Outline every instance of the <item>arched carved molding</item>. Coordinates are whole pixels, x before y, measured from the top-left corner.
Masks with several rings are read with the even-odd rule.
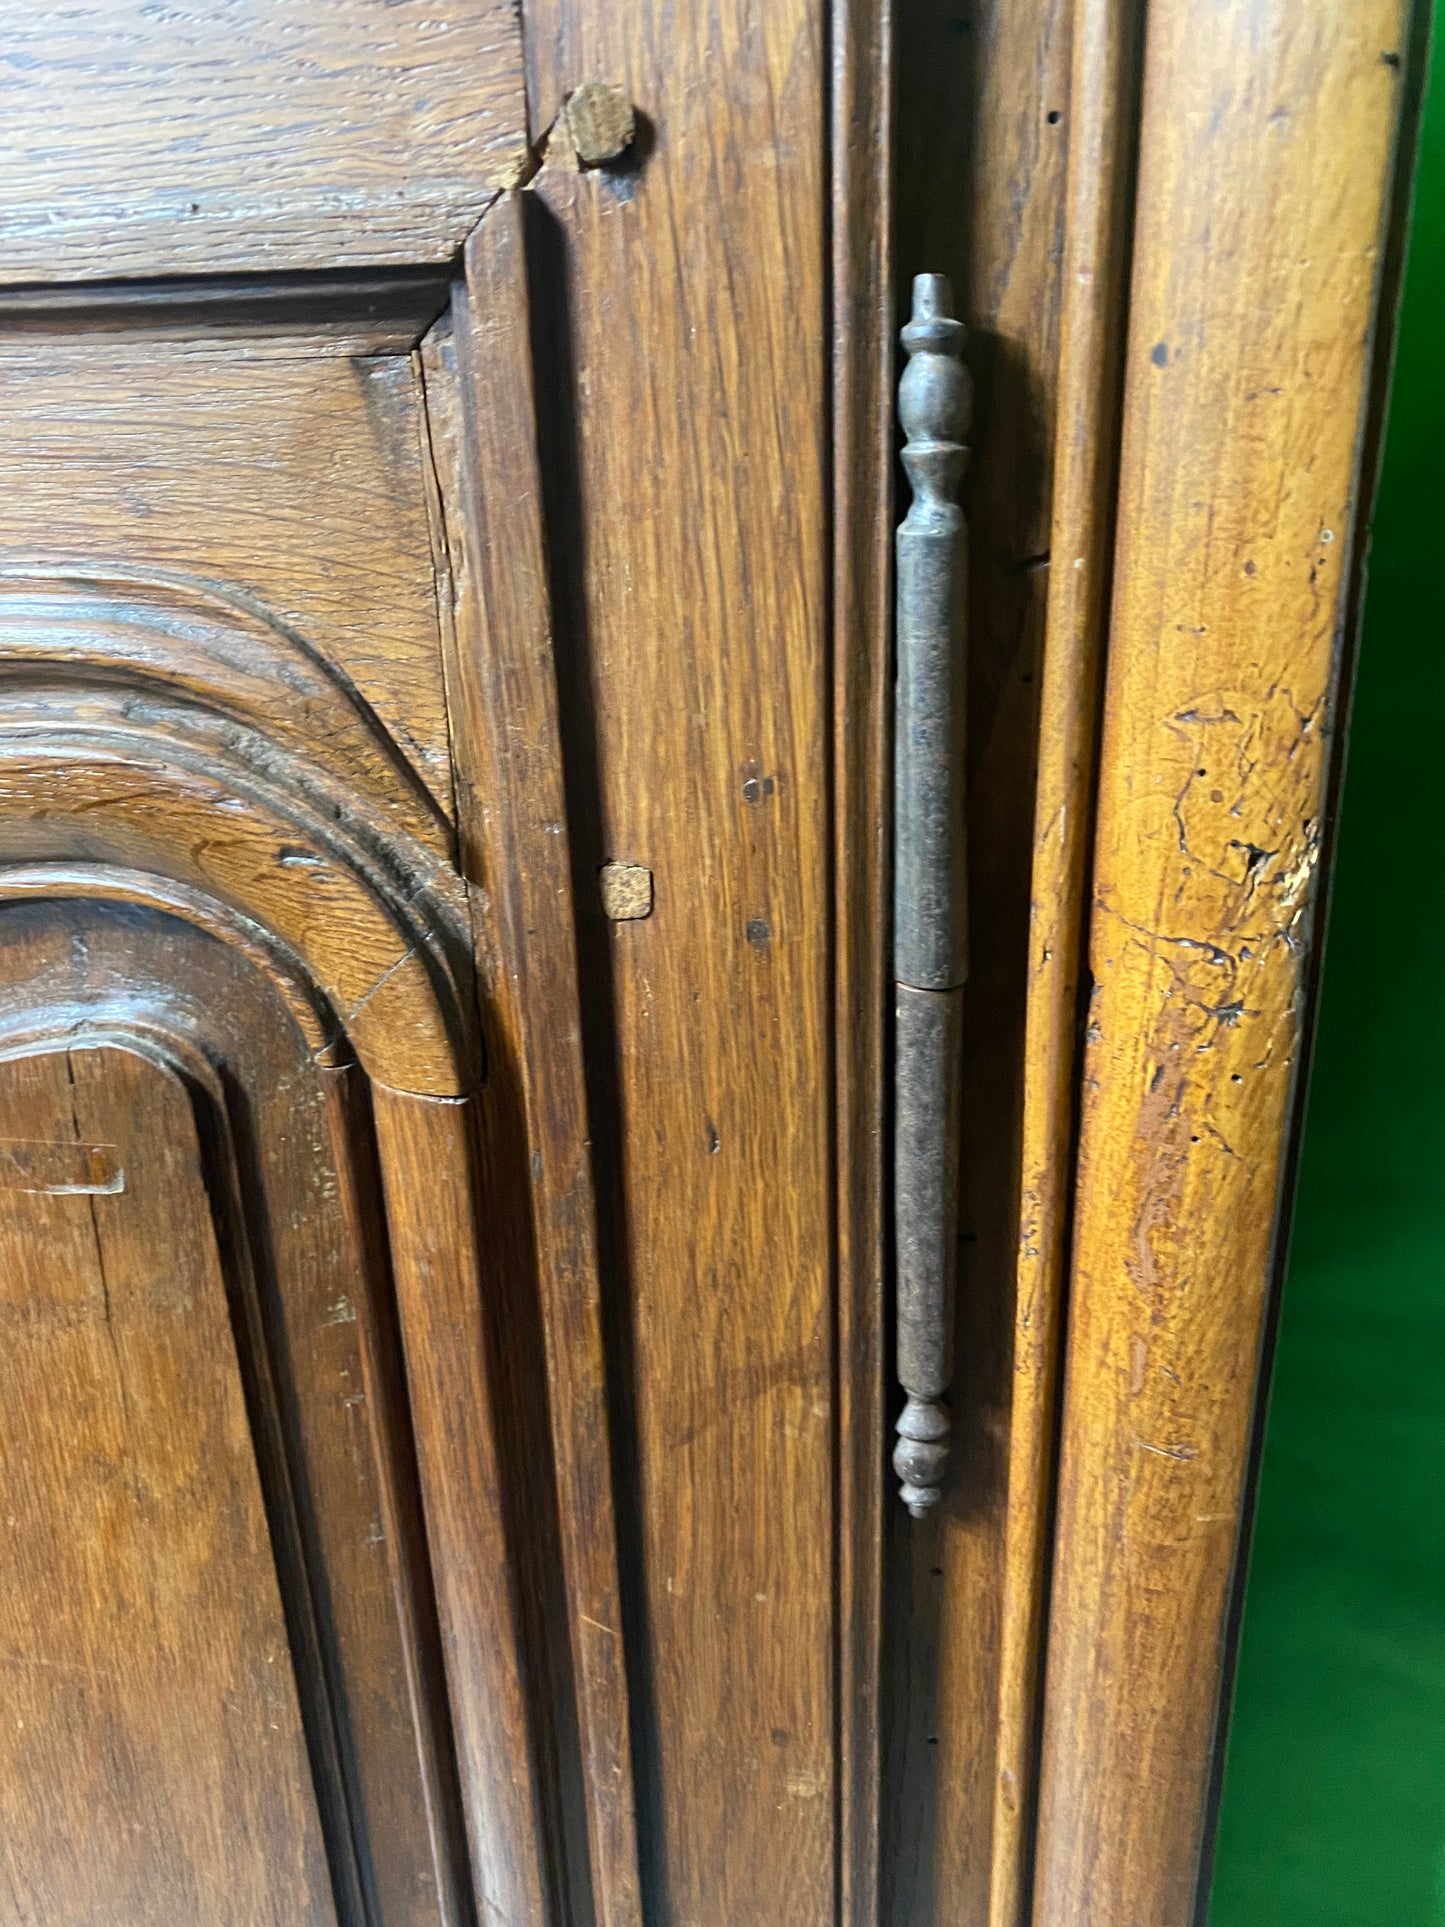
[[[507,1312],[484,1226],[473,942],[468,893],[450,859],[454,841],[374,716],[285,628],[192,584],[66,572],[0,583],[0,923],[7,895],[15,905],[17,957],[34,941],[29,923],[64,930],[69,897],[160,913],[150,930],[124,929],[125,970],[109,1011],[93,1000],[90,965],[69,974],[68,1042],[114,1036],[174,1058],[167,1032],[194,1039],[207,1054],[230,1018],[212,1002],[233,971],[211,959],[178,993],[169,985],[181,919],[220,940],[279,991],[315,1057],[348,1041],[371,1087],[326,1068],[321,1078],[357,1108],[335,1128],[369,1129],[374,1159],[357,1163],[356,1184],[379,1177],[382,1197],[364,1200],[395,1299],[465,1819],[477,1886],[506,1918],[540,1918],[546,1907],[537,1853],[548,1799],[536,1781],[509,1487],[518,1461],[495,1398],[509,1354],[499,1334]],[[16,1008],[0,1047],[46,1018]],[[58,951],[51,972],[58,995],[67,991]],[[241,1032],[267,1035],[242,1011]],[[131,986],[143,959],[146,997]],[[249,1125],[244,1092],[236,1129]]]
[[[445,1668],[461,1800],[477,1884],[492,1911],[509,1920],[540,1920],[545,1910],[535,1843],[543,1833],[545,1802],[528,1739],[531,1714],[506,1493],[516,1465],[496,1391],[503,1365],[498,1330],[507,1313],[488,1254],[476,1096],[429,1095],[373,1080],[363,1104],[346,1071],[322,1066],[318,1074],[338,1180],[354,1198],[371,1165],[335,1152],[369,1134],[383,1199],[369,1198],[384,1258],[377,1287],[394,1292],[434,1596],[438,1662]],[[174,932],[159,917],[148,935],[122,929],[107,949],[97,934],[80,946],[59,902],[46,907],[57,928],[35,948],[22,900],[77,896],[101,923],[96,897],[122,907],[134,902],[201,926],[236,958],[243,937],[251,947],[247,961],[276,989],[289,966],[285,948],[206,898],[144,873],[125,875],[79,865],[31,871],[21,864],[0,873],[0,934],[9,914],[17,918],[16,956],[32,973],[12,972],[0,986],[0,1057],[112,1047],[142,1055],[183,1077],[203,1099],[212,1137],[235,1105],[235,1127],[221,1146],[219,1200],[234,1215],[238,1153],[246,1198],[267,1194],[255,1177],[256,1146],[276,1138],[246,1116],[261,1101],[290,1110],[294,1098],[256,1080],[263,1052],[238,1061],[266,1032],[253,1007],[214,997],[217,974],[194,965],[179,985],[171,978]],[[341,1814],[363,1757],[351,1748],[321,1779],[345,1787],[332,1809]],[[463,1837],[448,1826],[437,1833],[438,1886]],[[309,1704],[308,1727],[328,1747],[331,1710],[323,1695]],[[311,1642],[307,1585],[298,1585],[293,1623],[304,1647]],[[451,1784],[439,1750],[431,1771],[444,1821]],[[264,1218],[251,1257],[275,1266]],[[287,1194],[274,1208],[277,1220],[307,1220]],[[345,1830],[336,1827],[332,1866],[347,1870]],[[415,1506],[394,1509],[399,1535],[417,1517]],[[302,1358],[306,1345],[279,1345],[276,1362]],[[272,1465],[284,1472],[290,1446],[269,1448]],[[418,1569],[419,1554],[398,1561],[408,1576]],[[299,1553],[288,1568],[310,1581]],[[460,1918],[459,1900],[442,1917]]]
[[[433,808],[375,717],[284,630],[240,609],[233,627],[220,620],[218,599],[189,585],[131,579],[123,602],[104,583],[26,577],[0,600],[0,854],[9,894],[131,895],[266,953],[295,1010],[308,1006],[319,1047],[331,1048],[339,1025],[371,1078],[391,1088],[431,1096],[464,1095],[478,1080],[470,918],[465,886],[437,843]]]
[[[431,1895],[415,1916],[437,1927],[456,1917],[462,1887],[455,1789],[441,1760],[446,1731],[421,1703],[393,1697],[391,1721],[365,1720],[365,1744],[356,1746],[358,1710],[374,1700],[379,1649],[394,1674],[436,1664],[436,1624],[429,1598],[413,1588],[420,1546],[408,1461],[398,1457],[399,1416],[379,1301],[389,1291],[389,1261],[373,1269],[365,1242],[346,1247],[342,1227],[355,1220],[361,1134],[376,1138],[354,1101],[353,1071],[315,1059],[316,1075],[303,1095],[289,1078],[285,1097],[256,1083],[265,1052],[237,1052],[238,1032],[249,1047],[266,1027],[263,1002],[247,1003],[244,1017],[204,996],[180,995],[158,977],[132,977],[133,937],[116,948],[68,952],[70,982],[60,994],[52,956],[29,978],[6,979],[10,1008],[0,1012],[0,1061],[119,1052],[146,1060],[183,1087],[194,1121],[237,1351],[247,1388],[250,1440],[261,1484],[329,1871],[350,1919],[371,1918],[363,1897],[369,1880],[394,1896]],[[314,1332],[319,1301],[342,1292],[354,1351],[330,1352],[332,1372],[342,1356],[350,1361],[343,1383],[361,1382],[344,1454],[325,1450],[315,1420],[316,1377],[307,1377],[297,1336]],[[268,1101],[300,1119],[301,1165],[321,1159],[330,1226],[314,1231],[317,1196],[286,1187],[287,1158],[256,1141],[255,1106]],[[333,1608],[337,1590],[359,1583],[370,1614],[340,1624]],[[314,1244],[276,1239],[278,1219],[310,1223]],[[230,980],[256,969],[276,989],[274,961],[253,950]],[[202,924],[207,934],[237,953],[236,930]],[[389,1585],[365,1568],[369,1557],[386,1559]],[[154,928],[161,965],[175,936]],[[310,1397],[313,1424],[286,1420]],[[444,1806],[443,1825],[428,1824],[431,1800]],[[378,1610],[393,1614],[376,1646]],[[125,1191],[129,1173],[122,1162],[116,1190]],[[466,1112],[466,1101],[443,1101],[442,1108]],[[426,1109],[435,1099],[399,1099]]]
[[[171,879],[139,871],[95,865],[48,865],[36,863],[0,867],[0,903],[23,901],[99,901],[138,904],[175,916],[207,932],[241,954],[274,985],[298,1027],[314,1060],[326,1068],[339,1067],[351,1060],[346,1036],[328,1002],[314,984],[301,961],[271,932],[236,910]],[[56,1026],[13,1034],[0,1021],[0,1056],[30,1048],[49,1035],[63,1040],[67,1033]]]
[[[455,836],[450,822],[367,701],[337,666],[320,655],[305,638],[253,598],[180,574],[119,568],[71,568],[59,563],[50,568],[0,566],[0,686],[44,687],[49,680],[71,687],[124,689],[137,702],[164,697],[247,726],[284,751],[308,760],[322,753],[334,780],[350,795],[364,797],[384,819],[445,857],[451,855]]]

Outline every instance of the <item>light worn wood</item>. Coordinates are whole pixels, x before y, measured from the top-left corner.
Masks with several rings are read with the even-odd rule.
[[[1193,1909],[1228,1589],[1238,1546],[1242,1489],[1314,910],[1323,786],[1337,714],[1338,638],[1358,514],[1357,470],[1407,14],[1400,0],[1302,12],[1288,4],[1201,10],[1167,0],[1149,8],[1116,554],[1090,935],[1093,988],[1086,1057],[1035,1905],[1038,1927],[1078,1927],[1104,1919],[1173,1927]]]
[[[1134,0],[1080,0],[1072,21],[1072,64],[1066,116],[1068,162],[1047,614],[1041,671],[1024,1054],[1019,1234],[999,1647],[997,1779],[1016,1794],[995,1803],[992,1840],[991,1927],[1017,1927],[1028,1916],[1042,1647],[1051,1532],[1059,1373],[1081,1037],[1080,986],[1093,815],[1096,742],[1112,547],[1123,337],[1136,141],[1143,10]]]
[[[898,84],[909,110],[898,117],[898,324],[912,273],[947,272],[970,337],[965,356],[977,387],[969,479],[961,494],[970,529],[968,772],[970,960],[965,1047],[954,1417],[954,1476],[932,1524],[890,1518],[885,1645],[889,1739],[885,1775],[884,1920],[895,1927],[923,1920],[963,1927],[991,1918],[997,1829],[1025,1843],[1029,1790],[999,1751],[1008,1466],[1013,1406],[1025,989],[1041,658],[1048,582],[1072,7],[1063,0],[1010,0],[966,12],[927,0],[898,12]]]
[[[161,9],[139,0],[42,0],[29,8],[8,8],[4,19],[6,164],[0,182],[0,281],[14,283],[442,261],[453,255],[497,191],[521,179],[527,167],[519,12],[504,0],[187,0]]]
[[[593,77],[624,87],[652,128],[651,149],[631,171],[543,169],[528,192],[541,216],[533,298],[548,327],[538,384],[545,503],[554,572],[564,754],[573,769],[570,820],[578,878],[619,857],[653,870],[654,912],[645,920],[578,919],[611,1346],[627,1403],[619,1406],[624,1616],[635,1628],[633,1706],[644,1908],[654,1921],[831,1920],[835,1905],[835,1722],[832,1033],[826,514],[825,60],[820,9],[804,0],[755,9],[727,0],[700,0],[667,12],[631,1],[617,8],[577,7],[533,45],[537,111]]]

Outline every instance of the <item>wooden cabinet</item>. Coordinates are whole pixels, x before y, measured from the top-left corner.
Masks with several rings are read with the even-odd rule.
[[[1136,5],[1130,0],[877,4],[436,0],[193,0],[10,10],[0,273],[0,1918],[33,1927],[925,1927],[1178,1926],[1197,1885],[1248,1489],[1249,1438],[1313,968],[1310,955],[1402,223],[1424,19],[1395,0],[1343,7]],[[952,275],[977,393],[967,511],[969,886],[953,1468],[936,1512],[912,1521],[893,1491],[889,1201],[891,614],[896,326],[914,271]]]

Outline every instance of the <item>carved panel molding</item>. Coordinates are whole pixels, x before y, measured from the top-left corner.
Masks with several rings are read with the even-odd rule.
[[[449,824],[394,739],[343,672],[252,597],[179,574],[68,562],[0,569],[0,1076],[55,1164],[72,1127],[81,1159],[85,1105],[109,1136],[109,1191],[29,1180],[30,1151],[0,1171],[0,1235],[14,1246],[15,1316],[30,1335],[29,1374],[77,1373],[90,1409],[108,1411],[106,1345],[67,1353],[73,1318],[56,1310],[71,1266],[45,1257],[55,1235],[81,1237],[88,1210],[101,1280],[111,1255],[145,1250],[145,1223],[170,1225],[194,1282],[219,1275],[235,1354],[247,1430],[240,1447],[181,1453],[195,1518],[264,1520],[239,1575],[203,1606],[236,1646],[229,1670],[260,1665],[279,1612],[291,1679],[279,1691],[310,1772],[302,1784],[254,1722],[238,1756],[267,1813],[323,1856],[315,1916],[348,1927],[435,1927],[464,1920],[472,1882],[509,1918],[536,1918],[542,1877],[517,1591],[501,1304],[489,1270],[477,1099],[482,1071],[470,907]],[[146,1384],[139,1409],[120,1405],[104,1446],[120,1488],[140,1490],[148,1423],[201,1439],[193,1399],[226,1397],[188,1371]],[[167,1280],[179,1266],[152,1237],[154,1257],[135,1259],[121,1306],[88,1297],[79,1318],[124,1316],[137,1357],[169,1356]],[[136,1879],[170,1894],[176,1910],[221,1919],[228,1874],[197,1835]],[[142,1746],[152,1698],[183,1725],[201,1674],[160,1672],[151,1687],[94,1714]],[[79,1627],[118,1678],[153,1664],[119,1600]],[[55,1401],[28,1453],[53,1453],[68,1491],[79,1491],[89,1462]],[[165,1517],[143,1505],[126,1523],[139,1562],[174,1563]],[[27,1573],[53,1537],[53,1493],[31,1518]]]
[[[257,607],[186,579],[56,571],[49,575],[5,573],[0,621],[0,891],[8,895],[126,895],[199,923],[264,956],[325,1025],[323,1002],[371,1077],[396,1090],[455,1097],[475,1086],[478,1068],[467,897],[449,858],[450,829],[363,698],[295,634]]]

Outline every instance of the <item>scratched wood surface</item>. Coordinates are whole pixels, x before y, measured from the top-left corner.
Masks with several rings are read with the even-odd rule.
[[[506,0],[327,0],[320,6],[287,0],[187,0],[160,8],[140,0],[44,0],[6,10],[0,104],[6,130],[6,164],[0,178],[0,283],[22,283],[440,261],[454,254],[496,191],[519,180],[527,160],[519,11]]]
[[[1137,0],[1085,0],[1074,9],[1067,123],[1069,152],[1062,285],[1048,602],[1040,680],[1037,778],[1034,804],[1013,1374],[999,1654],[998,1779],[1019,1791],[995,1808],[990,1927],[1017,1927],[1027,1916],[1036,1795],[1038,1712],[1053,1517],[1054,1469],[1081,1041],[1080,1007],[1099,707],[1113,541],[1118,422],[1137,124],[1142,9]]]
[[[910,107],[899,119],[896,296],[903,301],[916,271],[949,273],[971,336],[965,354],[977,386],[970,469],[961,494],[970,525],[968,782],[971,963],[965,1002],[964,1138],[953,1408],[957,1465],[943,1504],[929,1521],[913,1522],[890,1500],[885,1635],[887,1748],[885,1777],[884,1921],[1015,1927],[1019,1872],[1028,1841],[1029,1791],[1019,1751],[1000,1752],[1001,1739],[1034,1714],[1033,1683],[1001,1677],[1013,1412],[1024,1028],[1041,659],[1048,584],[1072,9],[1053,0],[1001,5],[932,1],[899,14],[899,85]]]
[[[0,912],[0,1035],[12,1053],[59,1025],[67,1036],[124,1034],[209,1076],[208,1060],[223,1062],[247,1128],[231,1134],[234,1171],[208,1169],[207,1184],[235,1190],[242,1230],[220,1223],[221,1249],[254,1265],[259,1340],[284,1418],[281,1457],[253,1410],[245,1452],[265,1461],[262,1485],[290,1622],[273,1664],[291,1674],[314,1749],[318,1726],[348,1736],[332,1753],[322,1789],[323,1820],[356,1838],[356,1881],[388,1924],[434,1927],[453,1920],[465,1886],[457,1797],[392,1311],[353,1069],[319,1066],[286,1009],[246,958],[177,920],[117,903],[11,901]],[[117,1389],[114,1362],[94,1400],[117,1396],[146,1437],[147,1468],[125,1474],[150,1490],[156,1453],[173,1452],[166,1499],[191,1520],[177,1549],[158,1496],[136,1512],[131,1558],[164,1588],[182,1584],[192,1541],[214,1566],[231,1535],[218,1532],[232,1505],[219,1484],[225,1464],[189,1437],[231,1343],[157,1381],[144,1361],[171,1356],[170,1324],[182,1309],[171,1274],[218,1233],[190,1217],[185,1162],[197,1140],[190,1107],[145,1098],[176,1084],[172,1073],[111,1049],[73,1049],[75,1080],[92,1090],[88,1136],[109,1147],[79,1171],[74,1141],[82,1104],[53,1132],[27,1113],[24,1092],[7,1087],[0,1178],[9,1224],[4,1277],[18,1295],[6,1316],[40,1337],[70,1305],[69,1344],[103,1331],[103,1302],[84,1281],[102,1255],[115,1292],[122,1263],[138,1353]],[[75,1497],[86,1474],[78,1458],[62,1491],[36,1482],[84,1439],[57,1421],[47,1455],[18,1446],[5,1460],[37,1507]],[[96,1870],[151,1809],[112,1819],[138,1792],[120,1774],[75,1865]],[[63,1919],[60,1890],[46,1883],[68,1863],[41,1855],[19,1824],[6,1830],[20,1891],[31,1881]],[[210,1716],[205,1669],[194,1678],[195,1709],[175,1704],[178,1681],[156,1691],[157,1718],[203,1736]],[[27,1724],[31,1748],[89,1744],[70,1702]],[[105,1595],[71,1587],[73,1630],[99,1656],[108,1636]],[[22,1344],[12,1360],[18,1392],[0,1403],[17,1415],[35,1404],[37,1360]],[[65,1052],[19,1057],[4,1073],[12,1082],[65,1072]],[[186,1631],[166,1618],[176,1598],[155,1592],[148,1636],[168,1650]],[[29,1613],[31,1568],[6,1589],[12,1613]],[[213,1613],[227,1583],[217,1564],[195,1610]],[[235,1902],[242,1920],[257,1875],[240,1861]],[[203,1294],[197,1301],[197,1343],[213,1339]],[[225,1849],[265,1857],[262,1832]],[[178,1835],[197,1810],[176,1787]],[[283,1495],[288,1483],[305,1500],[288,1526]],[[80,1181],[98,1184],[92,1228],[85,1192],[65,1192]],[[242,1276],[226,1281],[233,1307],[246,1302]],[[61,1219],[79,1209],[80,1245]],[[233,1646],[221,1641],[217,1664],[234,1665]],[[221,1755],[247,1773],[245,1748]]]
[[[1357,471],[1407,18],[1402,0],[1303,11],[1282,1],[1206,10],[1167,0],[1149,8],[1116,548],[1090,934],[1093,993],[1087,1035],[1034,1918],[1040,1927],[1079,1927],[1103,1919],[1166,1927],[1191,1918],[1257,1367],[1310,954],[1324,784],[1336,729],[1340,625],[1357,529]]]
[[[630,3],[531,21],[536,114],[586,78],[620,84],[643,118],[631,164],[577,175],[551,161],[527,192],[538,217],[534,303],[547,335],[538,380],[543,485],[554,561],[561,716],[570,806],[609,1342],[619,1373],[619,1507],[644,1909],[652,1921],[831,1920],[835,1906],[833,1330],[827,596],[824,42],[820,8],[795,0],[760,10],[729,0],[697,0],[670,10]],[[599,915],[596,871],[607,859],[646,865],[655,881],[651,916],[612,924]]]
[[[60,1183],[0,1184],[0,1457],[7,1469],[0,1569],[0,1662],[5,1684],[0,1760],[0,1880],[13,1919],[108,1919],[132,1927],[163,1914],[235,1925],[261,1920],[329,1927],[337,1921],[218,1252],[189,1102],[178,1077],[126,1051],[52,1051],[0,1064],[5,1131],[16,1139],[97,1147],[99,1167]]]

